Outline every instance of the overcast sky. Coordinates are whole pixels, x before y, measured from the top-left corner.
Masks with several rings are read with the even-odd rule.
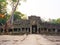
[[[26,2],[22,2],[22,3],[19,7],[19,11],[27,15],[28,16],[34,15],[39,16],[44,19],[49,19],[49,18],[53,19],[60,18],[60,0],[27,0]]]

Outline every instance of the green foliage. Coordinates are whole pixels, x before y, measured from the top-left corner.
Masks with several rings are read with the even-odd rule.
[[[55,21],[58,23],[60,23],[60,18],[59,18]]]
[[[12,0],[13,2],[17,2],[17,0]],[[25,2],[27,0],[23,0]],[[23,1],[21,0],[19,0],[21,1]]]
[[[48,22],[56,24],[60,24],[60,18],[56,19],[52,19]]]
[[[6,0],[0,0],[0,2],[6,2]]]
[[[16,11],[14,14],[14,20],[18,19],[22,19],[20,18],[24,16],[21,12]]]
[[[2,24],[2,25],[6,23],[6,18],[0,18],[0,24]]]
[[[7,8],[6,10],[7,6],[6,8],[7,4],[7,0],[0,0],[0,14],[4,14],[6,16],[4,18],[0,18],[0,24],[4,25],[8,19],[9,19],[11,15],[7,14]],[[16,9],[13,14],[14,14],[14,20],[18,19],[22,19],[20,18],[24,16],[25,15],[20,12],[16,12]],[[13,5],[14,5],[14,7],[17,2],[17,0],[9,0],[11,4],[12,1],[13,3],[12,2],[12,7],[13,9]],[[21,1],[22,0],[20,0],[20,1]],[[26,0],[24,0],[24,1],[25,1]],[[11,5],[10,4],[10,6],[11,6]]]
[[[4,14],[8,11],[6,11],[6,7],[7,3],[6,0],[0,0],[0,14]]]
[[[54,20],[53,18],[51,22],[55,24],[56,22],[55,18]]]
[[[6,14],[4,18],[0,18],[0,24],[4,25],[6,22],[10,17],[10,15],[8,13],[7,16]]]
[[[16,2],[18,0],[13,0],[11,1]]]
[[[1,14],[5,15],[7,13],[6,8],[7,4],[6,0],[0,0],[0,14]],[[6,23],[6,16],[4,18],[0,18],[0,24],[2,25]]]

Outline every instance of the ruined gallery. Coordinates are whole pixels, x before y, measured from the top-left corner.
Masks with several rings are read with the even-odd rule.
[[[7,33],[10,34],[26,34],[24,33],[29,34],[59,34],[60,32],[60,24],[54,24],[47,22],[43,22],[40,17],[36,16],[29,16],[27,20],[21,20],[23,19],[17,20],[15,20],[13,24],[13,26],[9,27],[8,26]],[[1,25],[0,26],[0,34],[2,34],[6,33],[6,29],[5,31]]]

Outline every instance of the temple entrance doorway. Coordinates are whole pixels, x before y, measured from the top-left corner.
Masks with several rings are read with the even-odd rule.
[[[36,34],[37,32],[37,25],[32,25],[32,34]]]

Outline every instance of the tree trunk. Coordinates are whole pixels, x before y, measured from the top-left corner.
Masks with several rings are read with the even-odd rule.
[[[14,8],[12,11],[11,16],[9,20],[11,24],[13,24],[14,14],[15,11],[19,3],[19,0],[18,0],[16,4],[13,8]],[[8,22],[8,21],[7,20],[7,22]]]
[[[18,0],[15,6],[14,5],[14,9],[12,11],[11,16],[7,21],[4,27],[4,29],[7,34],[8,34],[8,28],[9,26],[10,28],[12,24],[13,26],[13,21],[14,13],[19,3],[19,0]],[[6,32],[6,31],[7,31],[7,32]]]

